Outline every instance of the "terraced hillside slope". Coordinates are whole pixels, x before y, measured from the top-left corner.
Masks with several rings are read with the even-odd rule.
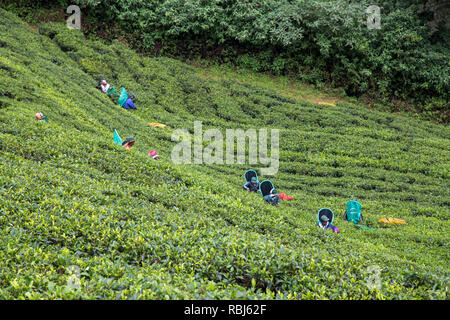
[[[397,116],[343,103],[332,106],[307,103],[249,83],[207,79],[187,65],[170,59],[141,57],[119,42],[109,44],[84,38],[79,31],[67,29],[63,24],[43,24],[37,32],[8,12],[0,11],[0,297],[8,299],[234,299],[238,298],[257,299],[448,299],[449,253],[449,167],[450,133],[448,127]],[[278,190],[294,197],[294,201],[284,202],[278,208],[265,204],[260,195],[242,192],[243,173],[250,165],[175,165],[169,158],[176,143],[171,138],[173,130],[183,128],[193,132],[194,121],[202,121],[204,129],[280,129],[280,166],[277,174],[270,178]],[[94,87],[103,77],[117,88],[122,86],[135,93],[138,109],[132,112],[123,109]],[[346,201],[356,197],[363,205],[364,224],[378,230],[361,230],[343,220]],[[326,232],[315,226],[317,211],[323,207],[333,208],[341,234]],[[114,128],[122,135],[136,137],[136,145],[130,151],[113,144]],[[377,222],[384,215],[405,219],[408,225],[394,227],[380,227]],[[372,266],[380,268],[381,288],[367,286]],[[34,115],[41,111],[49,117],[49,123],[35,121]],[[162,159],[154,162],[147,154],[150,149],[157,149]],[[148,122],[166,123],[167,128],[153,128]]]

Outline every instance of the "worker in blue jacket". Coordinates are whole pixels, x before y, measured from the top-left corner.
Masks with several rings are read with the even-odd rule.
[[[278,194],[277,190],[273,189],[271,189],[270,193],[267,195],[263,197],[263,200],[275,206],[279,206],[280,202],[280,198]]]
[[[243,189],[250,192],[259,192],[259,183],[256,177],[252,177],[250,182],[248,182],[243,185]]]
[[[137,109],[137,108],[134,103],[133,101],[135,97],[134,94],[130,94],[132,95],[129,95],[127,100],[126,101],[123,106],[124,109]]]

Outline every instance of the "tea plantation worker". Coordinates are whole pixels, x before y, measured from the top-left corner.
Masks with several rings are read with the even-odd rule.
[[[259,192],[259,183],[256,177],[252,177],[250,182],[245,183],[243,186],[244,190],[251,192]]]
[[[135,96],[136,95],[132,94],[128,96],[128,98],[123,106],[124,109],[137,109],[137,108],[134,104],[133,99],[134,101]]]
[[[149,153],[149,157],[150,156],[155,160],[159,160],[159,156],[157,152],[155,150],[151,150]]]
[[[38,119],[38,121],[45,120],[43,121],[48,122],[48,118],[42,113],[36,113],[35,117],[37,121]]]
[[[130,149],[134,144],[136,140],[134,137],[127,137],[125,141],[122,144],[123,147],[127,149]]]
[[[328,217],[324,215],[323,214],[320,218],[320,223],[318,223],[318,226],[323,229],[326,230],[330,229],[334,232],[336,233],[340,233],[340,230],[336,227],[331,224]]]
[[[109,85],[106,80],[102,80],[100,85],[97,88],[101,90],[101,91],[103,91],[101,92],[106,94],[108,91],[110,87],[110,83]]]
[[[263,200],[275,206],[279,206],[280,201],[280,197],[278,196],[278,192],[274,189],[272,189],[268,195],[264,196]]]

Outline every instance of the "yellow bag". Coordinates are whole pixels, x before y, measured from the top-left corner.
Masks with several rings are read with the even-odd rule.
[[[164,128],[166,127],[166,125],[159,123],[149,123],[150,126]]]
[[[401,225],[406,224],[406,222],[405,220],[389,217],[385,218],[381,218],[378,222],[383,224],[396,225]]]

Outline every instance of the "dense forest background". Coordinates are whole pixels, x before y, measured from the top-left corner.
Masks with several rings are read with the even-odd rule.
[[[46,8],[65,8],[71,4],[79,5],[83,15],[83,29],[86,34],[95,35],[112,40],[119,36],[128,44],[143,53],[181,58],[186,61],[200,59],[244,67],[260,72],[269,72],[275,75],[289,75],[296,79],[320,86],[340,88],[349,96],[364,97],[392,105],[396,108],[411,108],[438,121],[448,122],[450,118],[448,103],[449,93],[449,17],[450,2],[433,0],[374,1],[322,0],[161,0],[150,1],[140,0],[105,0],[13,1],[0,1],[3,7],[19,10],[22,16],[37,16]],[[369,14],[366,10],[372,4],[380,7],[380,29],[370,29],[367,25]]]

